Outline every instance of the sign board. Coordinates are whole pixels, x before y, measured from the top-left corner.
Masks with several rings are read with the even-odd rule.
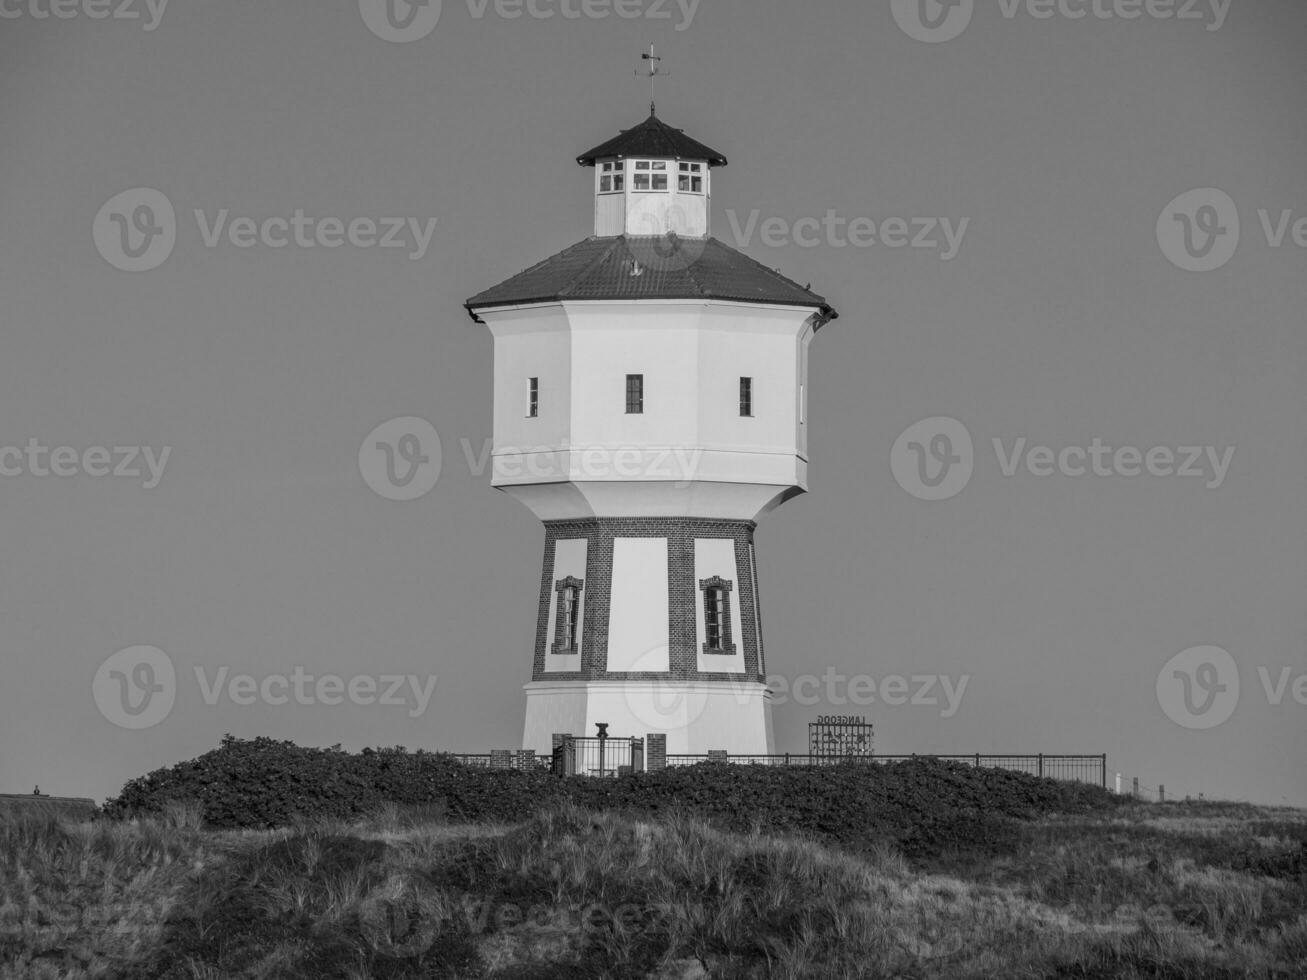
[[[821,715],[817,721],[809,723],[809,755],[815,758],[834,760],[851,756],[870,757],[874,755],[873,725],[860,715]]]

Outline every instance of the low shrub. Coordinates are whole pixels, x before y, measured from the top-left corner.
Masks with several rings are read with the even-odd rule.
[[[431,812],[456,822],[521,823],[546,806],[569,803],[595,810],[618,810],[649,815],[685,813],[730,830],[787,833],[857,847],[890,841],[912,856],[964,851],[990,855],[1010,852],[1017,844],[1016,822],[1051,812],[1074,813],[1114,808],[1120,799],[1098,787],[921,758],[886,764],[851,764],[817,768],[777,767],[707,763],[608,779],[555,777],[544,771],[472,768],[447,755],[391,748],[349,753],[338,748],[308,748],[264,738],[241,740],[227,735],[216,751],[130,781],[103,809],[111,818],[160,813],[187,801],[201,810],[206,825],[222,828],[271,828],[311,820],[349,820],[380,812]]]

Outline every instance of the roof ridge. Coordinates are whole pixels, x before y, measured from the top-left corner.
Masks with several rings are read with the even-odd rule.
[[[595,236],[591,236],[567,247],[555,254],[521,270],[510,277],[506,282],[528,274],[562,257],[566,256],[595,238]]]
[[[577,274],[573,275],[569,283],[559,290],[559,297],[571,295],[579,283],[584,280],[586,276],[597,267],[606,261],[621,240],[620,236],[616,237],[607,247],[601,250],[599,255]],[[601,240],[598,236],[592,236],[585,241],[596,241]]]
[[[720,240],[710,236],[710,240],[723,248],[735,253],[754,265],[771,278],[784,284],[806,292],[825,302],[825,297],[812,291],[810,287],[801,285],[778,270],[768,266],[739,249],[733,248]]]
[[[699,264],[697,262],[692,262],[685,266],[683,270],[686,276],[694,286],[700,297],[710,297],[710,292],[707,286],[699,277],[695,275],[695,266]],[[680,241],[680,236],[673,232],[668,232],[668,237],[676,241]],[[708,242],[713,240],[710,235],[704,239],[705,244],[704,249],[706,250]],[[699,255],[702,257],[702,250]]]

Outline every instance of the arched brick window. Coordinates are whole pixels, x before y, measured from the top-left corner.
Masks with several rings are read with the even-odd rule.
[[[556,605],[555,633],[552,654],[576,654],[579,650],[579,626],[583,581],[569,576],[556,582],[555,587],[558,597]]]

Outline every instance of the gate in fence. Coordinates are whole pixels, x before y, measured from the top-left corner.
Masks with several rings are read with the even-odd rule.
[[[644,755],[644,739],[633,737],[584,737],[564,735],[558,737],[553,756],[553,773],[560,775],[582,775],[610,777],[626,772],[636,772],[645,770]]]

